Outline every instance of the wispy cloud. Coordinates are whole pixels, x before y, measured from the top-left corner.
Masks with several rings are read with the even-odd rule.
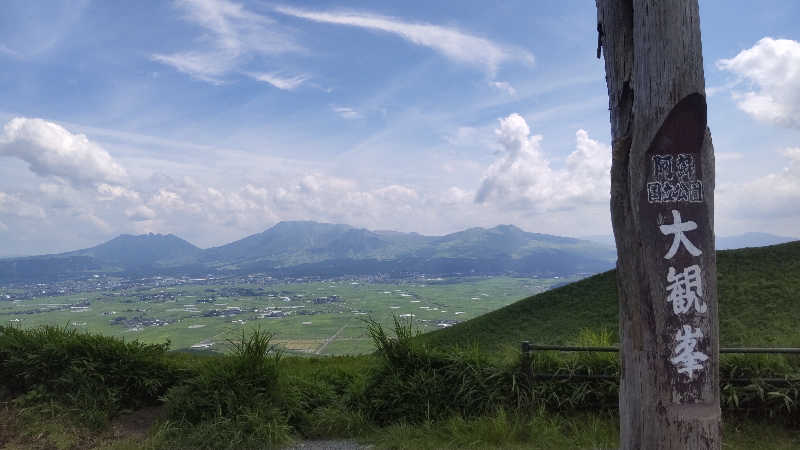
[[[785,165],[781,169],[747,181],[738,180],[737,182],[720,184],[718,190],[719,207],[724,217],[751,217],[755,220],[767,222],[771,220],[790,219],[790,223],[797,224],[800,219],[800,211],[797,207],[800,202],[800,147],[782,149],[779,153],[787,160]]]
[[[333,106],[332,108],[334,112],[344,119],[349,119],[349,120],[362,118],[364,116],[357,111],[349,107]]]
[[[15,51],[3,44],[0,44],[0,54],[3,54],[14,57],[19,57],[19,53]]]
[[[297,44],[289,33],[282,31],[273,19],[250,11],[240,4],[225,0],[178,0],[175,5],[185,13],[184,19],[205,29],[208,33],[200,39],[201,48],[168,54],[158,53],[152,55],[153,60],[170,66],[197,79],[216,84],[222,83],[227,74],[240,72],[242,67],[254,57],[275,55],[283,53],[301,51],[302,47]],[[287,85],[285,77],[279,84]],[[274,86],[284,89],[276,84],[269,82]]]
[[[530,63],[534,61],[533,55],[525,50],[499,44],[488,39],[463,32],[455,28],[429,24],[406,22],[395,18],[359,12],[325,12],[311,11],[288,7],[277,7],[276,12],[316,22],[349,26],[385,32],[397,35],[414,44],[430,48],[457,62],[480,66],[486,69],[490,74],[494,74],[500,64],[514,60]]]
[[[265,82],[279,89],[291,91],[295,89],[310,78],[305,75],[299,75],[288,77],[283,77],[276,73],[248,73],[248,76],[259,81]]]
[[[744,154],[740,152],[735,152],[715,151],[714,156],[717,161],[725,161],[740,160],[744,158]]]
[[[516,90],[510,83],[503,81],[490,81],[489,84],[493,87],[502,91],[506,92],[508,95],[513,96],[516,94]]]
[[[222,76],[229,72],[235,64],[236,55],[233,55],[224,51],[216,51],[198,52],[191,51],[167,55],[157,54],[153,55],[153,60],[170,66],[179,71],[187,74],[199,80],[209,82],[213,84],[222,84]]]

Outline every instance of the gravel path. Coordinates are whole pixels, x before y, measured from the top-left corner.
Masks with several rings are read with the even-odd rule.
[[[285,448],[284,450],[352,450],[373,449],[373,445],[365,445],[359,444],[354,440],[312,440],[308,441],[303,441],[296,444],[294,446]]]

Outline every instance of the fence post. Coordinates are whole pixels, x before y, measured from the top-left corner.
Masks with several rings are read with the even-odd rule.
[[[526,374],[532,377],[533,373],[531,365],[531,348],[530,341],[521,341],[521,364]]]

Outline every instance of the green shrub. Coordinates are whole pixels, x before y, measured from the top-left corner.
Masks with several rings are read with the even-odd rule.
[[[205,421],[199,424],[177,421],[169,421],[162,423],[156,433],[156,439],[160,448],[171,449],[253,449],[280,448],[291,441],[290,428],[280,413],[269,408],[241,408],[237,414],[226,416],[221,415]]]
[[[170,390],[165,397],[167,412],[171,425],[165,439],[182,448],[261,448],[274,446],[290,441],[283,382],[280,371],[281,351],[271,344],[272,334],[255,329],[249,336],[243,333],[240,341],[231,341],[232,353],[219,358],[210,358],[197,367],[195,374]]]
[[[384,425],[401,422],[416,423],[442,419],[455,415],[466,418],[490,414],[499,409],[521,412],[543,409],[553,412],[565,412],[587,410],[614,410],[618,403],[618,380],[620,369],[618,355],[613,352],[571,352],[541,351],[500,364],[496,358],[490,360],[476,347],[446,351],[441,347],[433,349],[424,346],[414,336],[409,322],[395,321],[395,333],[391,336],[374,321],[368,328],[378,350],[381,365],[371,373],[367,381],[362,407],[372,421]],[[793,423],[800,423],[800,373],[796,363],[790,363],[783,355],[723,355],[720,366],[721,386],[721,406],[729,412],[782,418]],[[583,346],[610,346],[614,340],[613,334],[604,330],[597,332],[582,330],[574,343]]]
[[[791,364],[784,355],[744,354],[731,354],[722,356],[720,367],[721,401],[722,408],[732,413],[762,417],[779,418],[789,423],[800,424],[800,375],[795,364]]]
[[[308,427],[303,430],[303,435],[310,438],[319,438],[346,437],[361,436],[368,432],[372,428],[365,414],[361,410],[344,407],[340,405],[332,405],[317,408],[311,411],[309,416]]]
[[[379,323],[372,321],[367,328],[378,350],[381,365],[372,372],[365,387],[362,406],[371,420],[381,425],[402,421],[415,423],[443,418],[458,413],[471,416],[489,412],[508,403],[512,394],[513,377],[511,372],[493,364],[475,349],[455,349],[448,353],[433,351],[416,343],[411,322],[402,322],[395,317],[395,336],[389,336]]]
[[[337,367],[319,367],[307,373],[287,375],[287,391],[286,406],[288,421],[296,431],[306,437],[339,436],[347,435],[349,430],[363,426],[358,422],[366,422],[358,407],[362,392],[363,374],[355,374]]]
[[[18,396],[27,393],[41,401],[47,399],[59,401],[94,423],[100,424],[106,419],[124,409],[132,409],[157,403],[159,398],[180,378],[180,369],[164,357],[169,344],[144,344],[137,341],[127,342],[111,337],[80,332],[66,327],[46,326],[30,329],[0,326],[0,378],[7,395]]]

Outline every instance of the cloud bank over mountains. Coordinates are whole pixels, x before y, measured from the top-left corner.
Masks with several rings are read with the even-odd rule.
[[[310,4],[232,0],[172,0],[148,3],[108,2],[93,8],[70,5],[40,7],[23,1],[6,9],[8,27],[0,27],[0,60],[7,69],[0,87],[5,102],[0,111],[0,255],[56,251],[91,245],[120,233],[175,233],[203,247],[232,241],[286,219],[337,222],[368,228],[442,234],[470,227],[511,223],[532,231],[565,235],[610,234],[607,94],[602,61],[596,60],[596,15],[593,10],[550,1],[531,10],[531,3],[514,0],[500,7],[473,2],[454,8],[431,2],[378,2],[347,9],[329,2]],[[800,160],[796,133],[800,128],[800,45],[793,21],[797,7],[785,0],[779,12],[757,23],[730,12],[737,9],[705,4],[704,48],[707,62],[709,110],[717,151],[717,232],[764,231],[791,236],[800,221]],[[747,45],[736,48],[729,38],[734,29]]]
[[[499,119],[491,137],[496,143],[495,159],[481,169],[483,176],[472,185],[442,185],[432,188],[388,182],[372,186],[344,174],[333,174],[320,170],[307,172],[285,167],[258,181],[221,178],[207,179],[178,171],[129,174],[129,170],[106,150],[82,134],[73,133],[57,124],[40,119],[15,118],[6,123],[0,142],[0,156],[18,159],[28,164],[32,175],[39,179],[38,189],[27,187],[0,193],[0,231],[32,236],[80,228],[88,235],[110,236],[118,233],[171,232],[195,240],[202,246],[210,246],[262,230],[279,221],[304,219],[349,224],[368,228],[439,233],[470,226],[488,226],[500,223],[536,223],[542,231],[561,229],[563,234],[575,234],[608,218],[610,146],[592,139],[582,128],[575,132],[575,147],[562,162],[548,158],[543,148],[544,136],[532,133],[523,116],[515,113]],[[741,216],[746,213],[781,220],[799,220],[796,204],[800,203],[800,148],[786,148],[782,153],[788,164],[780,171],[740,183],[719,182],[717,194],[717,215]]]
[[[214,236],[215,241],[199,241],[200,245],[210,245],[260,231],[281,220],[304,219],[344,223],[376,229],[382,228],[433,233],[455,230],[471,225],[490,225],[533,214],[576,209],[591,203],[603,204],[607,199],[608,147],[590,139],[583,129],[576,132],[576,149],[567,157],[565,169],[552,169],[540,150],[541,136],[532,136],[524,119],[516,113],[501,119],[493,137],[504,150],[491,165],[484,168],[483,180],[475,179],[473,185],[443,185],[433,188],[388,182],[367,185],[356,177],[316,170],[311,172],[289,167],[274,168],[260,181],[230,179],[223,174],[211,180],[195,173],[182,173],[181,166],[154,171],[130,170],[100,145],[55,123],[39,119],[14,118],[5,125],[0,145],[0,156],[28,162],[34,183],[12,192],[0,192],[0,212],[6,228],[10,226],[32,235],[48,229],[67,229],[77,226],[89,234],[172,232],[195,240],[203,235]]]

